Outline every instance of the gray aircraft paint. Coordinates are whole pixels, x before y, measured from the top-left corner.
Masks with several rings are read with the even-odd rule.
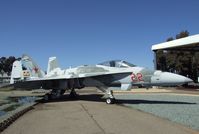
[[[22,82],[18,82],[14,85],[16,85],[27,88],[29,86],[30,88],[34,87],[38,87],[46,89],[62,89],[69,90],[75,88],[82,88],[86,86],[97,87],[102,87],[104,91],[110,87],[120,87],[120,89],[125,90],[131,89],[132,86],[154,86],[158,85],[159,86],[178,85],[190,82],[192,80],[183,76],[171,73],[154,70],[150,70],[145,68],[136,66],[125,61],[118,61],[120,60],[114,61],[106,62],[96,65],[92,65],[94,66],[88,65],[80,66],[75,68],[71,68],[63,70],[59,68],[57,64],[56,57],[50,57],[48,65],[48,72],[46,76],[38,75],[38,77],[31,77],[28,79],[22,79]],[[42,72],[36,64],[32,60],[32,59],[27,56],[23,56],[21,61],[22,65],[28,63],[29,67],[29,70],[32,70],[31,67],[37,67],[38,73]]]

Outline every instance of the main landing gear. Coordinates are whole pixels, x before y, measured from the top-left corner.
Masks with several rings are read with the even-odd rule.
[[[47,101],[57,99],[59,98],[64,94],[65,90],[54,90],[56,89],[52,90],[49,94],[48,92],[44,97],[44,100]],[[113,104],[115,103],[115,99],[113,95],[113,91],[111,90],[107,90],[109,91],[106,91],[107,98],[106,99],[106,103],[109,104]],[[72,89],[69,95],[70,98],[74,99],[78,97],[78,94],[74,91],[76,90]]]
[[[69,95],[69,97],[75,99],[73,98],[77,98],[78,94],[76,93],[75,89],[72,89]]]
[[[53,89],[50,93],[48,93],[44,96],[44,100],[47,101],[60,98],[65,92],[65,90],[57,90]]]
[[[115,103],[115,99],[113,95],[113,91],[112,90],[108,90],[107,93],[108,97],[106,99],[106,103],[109,104],[114,104]]]
[[[44,97],[44,100],[47,101],[57,99],[61,97],[65,92],[65,90],[54,90],[56,89],[52,90],[49,94],[48,92]],[[73,99],[77,98],[78,94],[76,93],[74,89],[72,89],[69,95],[69,97]]]

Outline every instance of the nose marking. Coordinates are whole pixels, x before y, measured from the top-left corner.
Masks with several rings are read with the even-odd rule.
[[[143,81],[143,77],[142,73],[138,73],[135,75],[132,71],[132,74],[130,76],[132,81],[135,82]]]
[[[132,72],[131,76],[130,74],[131,79],[133,82],[138,81],[136,79],[136,75]]]

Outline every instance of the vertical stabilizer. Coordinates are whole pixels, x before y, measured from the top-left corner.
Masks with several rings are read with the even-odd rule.
[[[23,70],[26,70],[30,72],[30,75],[31,77],[40,78],[44,77],[45,74],[44,73],[39,67],[33,60],[32,58],[27,55],[23,55],[21,60],[22,64]]]
[[[22,60],[16,60],[13,64],[11,75],[10,83],[12,84],[16,81],[21,80],[25,80],[31,78],[29,79],[34,78],[40,78],[44,77],[45,74],[44,73],[38,66],[29,56],[25,55],[23,55],[21,59]]]
[[[48,62],[47,75],[53,70],[57,68],[59,68],[58,65],[57,58],[55,57],[50,57]]]
[[[17,61],[17,60],[13,63],[11,75],[10,84],[13,84],[15,80],[20,80],[22,77],[22,70],[23,72],[22,67],[21,61]]]

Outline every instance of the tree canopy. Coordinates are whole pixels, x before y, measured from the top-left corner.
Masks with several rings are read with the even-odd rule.
[[[185,38],[183,37],[188,37],[189,35],[189,33],[186,29],[185,31],[181,31],[180,33],[176,35],[176,39]]]
[[[8,75],[10,75],[12,70],[12,68],[13,62],[17,59],[13,56],[11,56],[7,58],[5,57],[0,57],[0,72],[1,74],[6,73]]]

